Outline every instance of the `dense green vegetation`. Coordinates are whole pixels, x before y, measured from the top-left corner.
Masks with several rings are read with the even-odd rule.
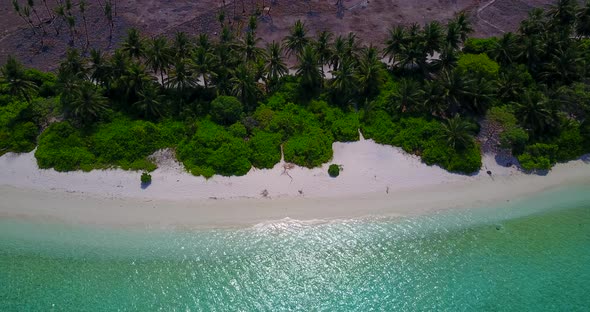
[[[340,166],[336,164],[331,164],[329,167],[328,172],[329,176],[333,178],[338,177],[340,173]]]
[[[403,148],[406,152],[421,156],[425,163],[440,166],[453,172],[472,173],[481,168],[480,146],[474,139],[479,130],[479,121],[486,117],[501,127],[500,138],[502,147],[511,149],[526,170],[548,169],[557,162],[570,160],[590,151],[590,122],[587,118],[590,108],[590,2],[580,6],[573,0],[560,0],[546,11],[535,9],[521,24],[518,32],[485,39],[468,38],[472,30],[467,14],[461,13],[444,25],[434,21],[423,26],[392,27],[382,50],[372,45],[364,45],[354,33],[338,37],[327,31],[309,35],[304,24],[298,21],[283,42],[272,42],[263,47],[257,35],[258,16],[252,16],[244,29],[239,29],[220,12],[218,21],[222,30],[215,39],[203,34],[195,38],[179,32],[172,40],[162,37],[145,38],[133,28],[112,56],[93,49],[88,53],[70,49],[55,75],[23,68],[13,57],[2,67],[0,85],[0,153],[30,151],[38,144],[36,155],[40,167],[63,171],[112,167],[150,171],[156,167],[147,157],[158,149],[173,148],[186,168],[195,175],[244,175],[253,167],[270,168],[280,161],[282,148],[286,161],[312,168],[331,160],[333,141],[358,141],[360,128],[366,138]],[[294,76],[288,75],[287,59],[294,61]],[[380,61],[382,57],[389,59],[389,66]]]

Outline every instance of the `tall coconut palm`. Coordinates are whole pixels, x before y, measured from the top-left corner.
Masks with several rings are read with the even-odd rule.
[[[453,20],[453,21],[457,26],[460,36],[461,42],[465,42],[470,34],[473,33],[474,30],[471,23],[469,15],[464,11],[461,11]]]
[[[333,78],[330,84],[331,89],[333,90],[337,98],[342,102],[346,102],[349,98],[354,90],[357,83],[355,77],[355,70],[354,65],[351,60],[347,59],[341,63],[341,65],[337,70],[332,72],[333,74]]]
[[[165,80],[164,77],[166,73],[170,66],[172,59],[172,52],[169,46],[166,38],[162,36],[158,36],[148,41],[148,45],[146,53],[146,63],[152,70],[155,74],[159,73],[160,77],[160,81],[163,85]]]
[[[577,0],[558,0],[554,5],[550,7],[547,13],[551,20],[551,27],[558,27],[564,29],[568,31],[573,27],[576,21],[577,5]]]
[[[445,97],[445,91],[441,84],[437,81],[426,80],[423,89],[423,99],[422,106],[424,110],[435,116],[445,116],[448,109],[448,103]]]
[[[30,101],[32,94],[37,88],[35,84],[27,79],[25,73],[24,68],[20,62],[15,58],[9,54],[6,64],[0,68],[0,82],[5,83],[8,87],[8,91],[13,95],[18,96],[22,96],[26,101]]]
[[[569,48],[565,50],[559,49],[551,54],[549,62],[544,66],[545,68],[540,75],[543,78],[550,84],[562,83],[563,84],[569,84],[579,78],[581,73],[580,71],[581,67],[580,64],[584,61],[578,50],[574,48]]]
[[[455,73],[454,71],[450,72],[445,71],[441,73],[439,82],[442,86],[443,92],[442,96],[447,103],[449,108],[450,113],[453,115],[457,113],[461,108],[462,101],[466,98],[474,95],[472,91],[472,87],[473,81],[468,78],[461,75]]]
[[[122,44],[121,48],[130,58],[139,59],[145,56],[145,47],[144,42],[139,32],[136,28],[130,28],[127,33],[127,37]]]
[[[253,74],[249,68],[243,64],[240,64],[233,72],[232,78],[230,80],[232,87],[232,94],[240,99],[241,102],[247,107],[252,109],[256,102],[258,95],[259,90]]]
[[[307,91],[312,91],[316,89],[321,86],[322,82],[322,78],[321,73],[319,69],[319,65],[318,56],[314,49],[309,44],[303,48],[302,52],[298,56],[298,63],[296,67],[296,74],[300,79],[301,86]]]
[[[139,63],[135,62],[131,62],[127,67],[124,74],[121,76],[120,81],[122,89],[126,97],[127,103],[133,103],[137,99],[138,95],[144,88],[148,84],[154,82],[154,78],[148,73],[143,65]]]
[[[321,68],[321,73],[324,78],[324,67],[328,62],[333,53],[332,48],[332,42],[333,34],[328,31],[323,31],[318,34],[317,41],[314,42],[314,47],[318,55]]]
[[[433,21],[425,25],[422,33],[423,39],[425,43],[424,44],[425,49],[430,56],[433,56],[435,52],[440,51],[441,49],[444,36],[443,28],[441,24],[437,21]]]
[[[85,81],[75,86],[77,87],[70,91],[73,95],[67,105],[68,112],[75,118],[79,120],[84,125],[86,125],[97,119],[108,107],[108,101],[92,83],[88,81]]]
[[[265,56],[265,52],[263,48],[258,47],[259,43],[263,40],[261,38],[257,38],[254,33],[249,31],[244,38],[239,41],[236,46],[246,64],[250,65],[257,62],[263,57]]]
[[[576,16],[577,20],[576,27],[576,32],[577,36],[582,37],[590,37],[590,1],[588,0],[587,0],[584,6],[581,7]]]
[[[526,36],[533,36],[541,34],[545,32],[546,26],[546,22],[543,9],[539,8],[535,8],[528,12],[528,17],[520,23],[519,30],[520,33]]]
[[[305,24],[298,20],[291,29],[289,34],[284,40],[284,44],[288,57],[294,54],[298,55],[302,54],[304,47],[306,47],[311,40],[307,37],[307,30]]]
[[[101,86],[106,86],[108,90],[108,85],[111,80],[111,69],[110,65],[105,57],[101,51],[93,48],[90,52],[90,79],[95,83]]]
[[[192,69],[197,78],[201,78],[203,82],[204,88],[209,88],[211,82],[215,77],[214,67],[217,61],[215,55],[208,50],[202,46],[195,49],[192,59]]]
[[[283,58],[283,50],[280,44],[274,41],[270,42],[272,43],[267,44],[267,52],[268,58],[265,67],[265,71],[267,74],[267,86],[271,86],[277,83],[279,79],[288,73],[288,69],[286,64]]]
[[[190,53],[192,49],[192,43],[188,36],[185,32],[177,32],[174,39],[173,46],[173,53],[176,58],[185,59],[183,58],[188,58],[190,57]]]
[[[346,41],[343,36],[338,36],[334,41],[332,52],[329,62],[332,66],[332,70],[337,70],[343,58],[345,58],[346,48]]]
[[[397,26],[388,30],[388,37],[385,43],[385,47],[383,51],[384,56],[388,57],[388,61],[395,64],[397,60],[398,55],[404,50],[407,43],[408,38],[406,30],[403,26]]]
[[[492,56],[497,62],[501,64],[506,65],[512,64],[516,55],[518,55],[520,47],[518,45],[518,38],[511,32],[507,32],[496,42],[491,52]]]
[[[433,60],[431,63],[431,67],[436,70],[440,72],[444,71],[449,72],[453,70],[458,64],[459,56],[457,50],[450,45],[446,45],[442,50],[440,55],[438,59]]]
[[[445,40],[445,44],[453,49],[458,50],[461,43],[461,37],[462,35],[460,27],[457,23],[456,21],[450,21],[447,25],[447,30]]]
[[[448,145],[454,149],[459,150],[463,149],[474,143],[473,142],[473,128],[470,123],[467,122],[460,117],[460,115],[456,115],[452,118],[448,119],[443,123],[442,130],[442,138],[446,141]]]
[[[143,114],[146,119],[153,118],[159,118],[162,114],[162,108],[164,101],[164,95],[160,94],[159,90],[156,85],[152,83],[153,84],[147,84],[139,93],[138,91],[139,100],[134,103],[135,108]]]
[[[196,84],[193,73],[191,72],[189,64],[187,59],[178,58],[176,61],[173,68],[170,70],[168,78],[166,80],[166,84],[168,88],[171,88],[176,90],[178,94],[182,97],[185,92],[188,88],[194,87]]]
[[[422,96],[423,94],[421,89],[419,83],[412,79],[404,79],[406,78],[400,80],[397,88],[392,95],[391,102],[392,111],[399,113],[414,111],[418,110],[418,106],[422,101]]]
[[[355,77],[358,84],[359,93],[363,95],[369,96],[377,92],[382,78],[382,64],[378,57],[378,51],[372,45],[362,50],[360,60],[356,69]]]
[[[540,134],[555,123],[555,119],[552,112],[549,107],[549,101],[545,95],[537,91],[527,90],[522,96],[520,101],[512,104],[517,108],[515,112],[518,119],[522,126],[534,135]]]

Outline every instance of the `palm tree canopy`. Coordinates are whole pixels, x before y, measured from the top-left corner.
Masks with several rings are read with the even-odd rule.
[[[297,54],[301,54],[305,46],[307,46],[310,40],[307,36],[307,31],[304,23],[298,20],[291,29],[290,33],[285,39],[284,44],[288,55]]]
[[[31,97],[31,93],[37,89],[37,85],[30,81],[26,78],[24,68],[20,62],[15,58],[13,56],[9,56],[5,65],[0,68],[0,82],[7,84],[10,94],[15,95],[20,95],[24,97],[28,102]]]

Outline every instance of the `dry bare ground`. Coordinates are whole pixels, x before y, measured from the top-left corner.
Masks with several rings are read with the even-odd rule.
[[[513,31],[531,8],[551,4],[553,0],[341,0],[149,0],[117,0],[113,37],[109,40],[109,25],[100,6],[104,1],[90,0],[87,12],[90,46],[105,51],[112,50],[125,35],[128,28],[136,27],[149,36],[161,34],[170,36],[179,31],[195,34],[205,32],[214,35],[219,32],[218,13],[225,3],[226,15],[236,28],[243,27],[254,8],[265,6],[259,27],[259,34],[265,41],[280,40],[286,35],[290,26],[299,19],[305,22],[311,34],[323,30],[329,30],[337,34],[345,34],[354,30],[364,41],[379,45],[385,37],[390,26],[400,24],[424,23],[433,20],[446,21],[457,12],[464,10],[471,12],[476,31],[474,36],[482,37],[501,34],[506,31]],[[69,34],[64,22],[52,21],[61,30],[60,35],[56,35],[50,18],[41,1],[36,1],[37,10],[48,32],[42,49],[40,41],[40,29],[34,34],[27,24],[13,12],[10,0],[1,0],[0,5],[0,62],[4,62],[9,53],[18,56],[25,64],[47,70],[54,70],[68,47]],[[75,46],[84,47],[85,38],[81,15],[77,13],[77,30]],[[52,5],[56,2],[49,0]]]

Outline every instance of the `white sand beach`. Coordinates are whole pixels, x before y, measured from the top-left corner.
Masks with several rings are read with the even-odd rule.
[[[326,164],[320,168],[310,169],[295,167],[285,172],[284,161],[269,170],[252,169],[247,175],[240,177],[227,177],[215,176],[208,180],[190,175],[166,152],[159,153],[159,168],[154,172],[152,185],[144,189],[140,185],[139,172],[131,172],[118,169],[63,173],[37,169],[34,153],[22,154],[7,154],[0,157],[0,217],[14,217],[54,219],[67,222],[117,225],[198,227],[239,226],[286,218],[301,220],[391,216],[428,213],[436,210],[477,206],[508,200],[565,184],[590,182],[590,165],[581,160],[558,165],[545,176],[524,174],[515,167],[503,167],[497,164],[493,155],[484,155],[482,171],[478,175],[468,176],[450,173],[438,167],[430,167],[422,163],[418,157],[409,155],[398,148],[377,144],[370,140],[348,143],[334,143],[334,163],[342,165],[341,175],[335,179],[328,176]]]

